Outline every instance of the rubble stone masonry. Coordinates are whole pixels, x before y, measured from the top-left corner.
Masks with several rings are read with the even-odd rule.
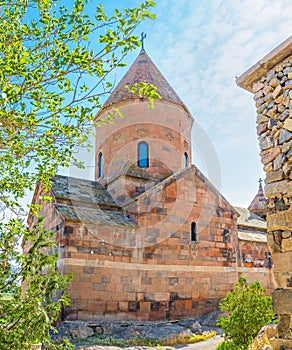
[[[291,320],[292,308],[292,178],[292,36],[237,79],[238,85],[254,93],[254,98],[257,111],[257,131],[259,142],[261,160],[266,173],[265,186],[265,193],[267,200],[268,245],[273,255],[274,275],[277,289],[273,293],[274,312],[278,314],[279,321],[278,328],[278,337],[275,341],[273,349],[286,349],[292,346]]]

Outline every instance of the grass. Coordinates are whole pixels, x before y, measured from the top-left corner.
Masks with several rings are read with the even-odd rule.
[[[190,344],[206,340],[215,336],[217,332],[213,331],[211,332],[205,332],[201,335],[183,336],[179,335],[165,339],[143,338],[134,338],[127,340],[119,340],[112,337],[105,337],[101,335],[98,335],[93,338],[87,340],[83,342],[83,344],[90,345],[119,346],[117,347],[134,346],[148,346],[152,347],[159,346],[171,346],[181,344]]]

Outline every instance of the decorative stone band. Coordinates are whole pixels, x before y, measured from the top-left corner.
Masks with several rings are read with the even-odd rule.
[[[215,266],[211,266],[171,265],[146,264],[105,261],[91,260],[81,259],[65,258],[59,260],[61,264],[69,267],[72,266],[83,266],[100,267],[122,269],[132,270],[151,271],[161,271],[165,270],[179,272],[177,271],[188,272],[212,272],[235,273],[244,273],[248,271],[251,271],[255,273],[269,271],[270,269],[263,267],[231,267]]]

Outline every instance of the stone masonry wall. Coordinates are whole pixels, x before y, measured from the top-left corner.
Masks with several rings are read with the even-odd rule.
[[[98,179],[98,157],[101,151],[103,155],[103,176],[102,180],[106,182],[130,160],[132,163],[137,164],[137,147],[139,142],[144,141],[148,143],[149,147],[149,167],[144,169],[147,172],[152,176],[160,180],[165,178],[171,174],[180,170],[184,167],[184,163],[183,156],[185,152],[188,154],[188,159],[191,160],[191,130],[193,119],[181,106],[165,101],[156,101],[154,109],[148,108],[148,102],[140,99],[133,99],[114,104],[119,110],[123,114],[124,118],[116,118],[114,124],[105,125],[101,128],[96,126],[96,174],[95,179]],[[110,110],[104,109],[101,112],[99,116],[105,118]]]
[[[204,177],[194,168],[184,171],[188,173],[172,182],[169,178],[155,191],[144,193],[137,208],[128,208],[130,216],[138,209],[139,227],[131,229],[126,227],[65,221],[65,229],[61,237],[60,244],[64,249],[59,262],[66,267],[66,273],[73,272],[73,280],[68,289],[71,297],[71,305],[66,311],[66,320],[114,320],[139,319],[143,320],[170,319],[199,316],[217,309],[220,301],[233,287],[240,273],[248,274],[249,279],[253,277],[269,283],[270,270],[265,267],[239,268],[237,258],[238,245],[236,220],[237,214],[222,196],[210,189]],[[197,241],[191,241],[191,222],[197,222]],[[178,207],[174,204],[178,201]]]
[[[290,56],[263,75],[260,81],[253,84],[254,98],[257,110],[257,130],[261,151],[260,155],[266,174],[265,185],[265,193],[267,202],[268,245],[273,254],[274,270],[274,275],[277,289],[273,299],[275,312],[279,314],[279,321],[278,334],[279,338],[292,338],[290,319],[292,312],[292,194],[292,74],[292,56]]]

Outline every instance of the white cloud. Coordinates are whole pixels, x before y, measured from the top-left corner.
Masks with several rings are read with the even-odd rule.
[[[285,0],[247,0],[243,1],[235,0],[215,1],[198,0],[190,2],[184,1],[163,1],[157,1],[157,20],[151,24],[150,39],[147,43],[148,52],[198,121],[206,130],[218,151],[220,161],[224,166],[222,170],[223,180],[223,192],[234,204],[249,205],[245,195],[233,198],[232,192],[238,196],[238,190],[233,187],[240,185],[244,193],[256,183],[257,177],[262,176],[262,168],[258,155],[258,148],[255,131],[255,109],[252,96],[236,86],[234,77],[241,74],[284,40],[291,34],[292,3]],[[243,175],[242,167],[248,170]],[[233,166],[237,161],[241,166]]]

